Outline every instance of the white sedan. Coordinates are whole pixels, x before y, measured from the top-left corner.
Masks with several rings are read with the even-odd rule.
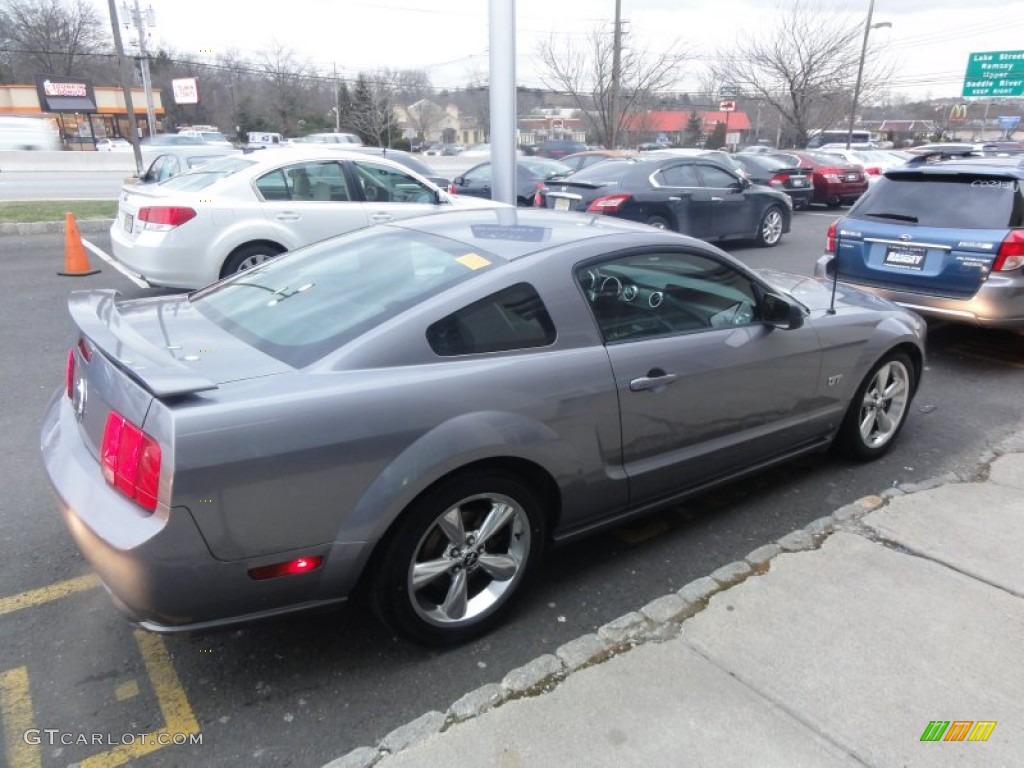
[[[114,258],[128,271],[152,285],[194,289],[259,264],[286,251],[362,227],[420,215],[483,207],[504,207],[500,202],[450,195],[420,175],[385,158],[315,147],[287,147],[272,151],[264,150],[221,158],[160,183],[122,187],[118,213],[110,231]]]

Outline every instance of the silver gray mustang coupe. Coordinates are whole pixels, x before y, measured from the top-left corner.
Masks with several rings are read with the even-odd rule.
[[[329,605],[364,594],[391,628],[421,643],[463,643],[495,626],[538,569],[546,547],[669,505],[719,484],[835,444],[857,460],[886,453],[902,428],[923,369],[925,325],[916,315],[862,292],[809,278],[751,271],[722,251],[699,240],[603,216],[537,210],[495,209],[413,219],[353,232],[301,249],[188,295],[124,300],[114,291],[75,292],[68,305],[79,333],[68,355],[66,381],[48,406],[40,440],[43,458],[67,527],[121,609],[144,627],[158,631],[194,630]]]

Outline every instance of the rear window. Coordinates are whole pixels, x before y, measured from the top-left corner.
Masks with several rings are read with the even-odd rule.
[[[194,191],[204,189],[219,180],[230,176],[255,164],[255,161],[237,157],[226,157],[216,159],[186,173],[173,177],[162,184],[163,188],[181,191]]]
[[[470,251],[459,242],[409,230],[369,228],[333,238],[275,259],[196,293],[191,298],[200,312],[214,323],[254,347],[290,365],[302,368],[355,338],[446,289],[504,261],[500,257],[478,250]]]
[[[607,161],[584,168],[572,175],[572,181],[584,181],[590,183],[613,183],[618,182],[630,175],[641,161],[608,159]]]
[[[1024,226],[1024,198],[1021,193],[1019,180],[1011,177],[976,174],[947,174],[890,172],[858,202],[849,214],[850,218],[873,220],[890,220],[932,227],[975,229],[999,229]]]

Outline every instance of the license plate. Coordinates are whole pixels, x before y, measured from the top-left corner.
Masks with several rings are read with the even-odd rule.
[[[570,209],[570,205],[571,201],[567,198],[556,198],[554,208],[557,211],[567,211]]]
[[[927,248],[922,246],[888,246],[886,252],[884,259],[884,263],[888,266],[904,269],[915,270],[922,270],[927,252]]]
[[[806,182],[804,179],[792,179],[792,187],[801,187],[805,186]]]
[[[130,233],[133,229],[134,217],[132,214],[127,214],[127,212],[124,216],[123,226],[125,231]]]
[[[850,181],[853,182],[858,181],[859,177],[858,173],[849,173],[845,175],[846,181]]]

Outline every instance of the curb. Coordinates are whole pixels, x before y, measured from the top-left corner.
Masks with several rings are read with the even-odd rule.
[[[0,236],[9,235],[64,234],[65,221],[50,221],[48,222],[9,223],[0,223]],[[115,219],[88,219],[77,221],[79,232],[85,234],[104,233],[108,231]]]
[[[638,610],[614,619],[590,633],[563,644],[552,654],[545,654],[511,671],[498,683],[489,683],[463,695],[449,706],[446,712],[431,711],[393,730],[382,738],[377,746],[360,746],[325,764],[321,768],[367,768],[459,723],[472,719],[508,702],[550,692],[571,675],[585,668],[597,665],[647,642],[661,642],[677,637],[685,621],[703,610],[711,597],[770,570],[772,560],[779,555],[818,549],[831,534],[838,531],[856,533],[884,546],[892,546],[885,539],[861,524],[860,520],[869,513],[886,506],[891,498],[925,491],[951,484],[987,481],[991,463],[1006,453],[1024,452],[1024,432],[1019,429],[994,448],[980,454],[974,469],[965,476],[952,472],[922,481],[895,486],[875,495],[864,496],[774,541],[756,548],[743,559],[718,568],[709,575],[693,580],[675,592],[656,598]]]

